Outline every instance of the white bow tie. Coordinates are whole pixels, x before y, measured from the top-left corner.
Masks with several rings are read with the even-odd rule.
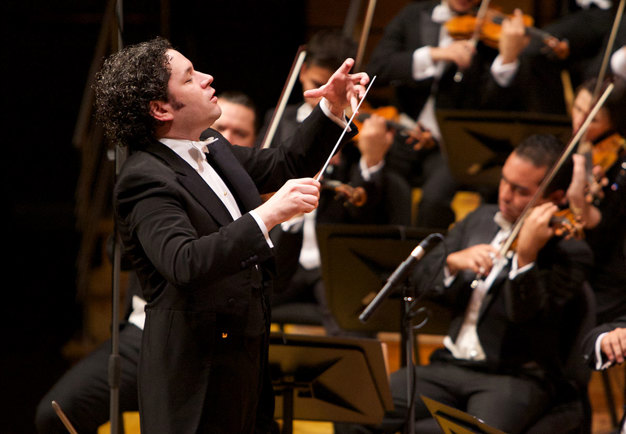
[[[206,154],[209,153],[208,145],[218,140],[216,137],[210,137],[206,139],[199,141],[189,141],[193,148],[194,149],[190,149],[190,154],[200,165],[202,161],[206,161]]]

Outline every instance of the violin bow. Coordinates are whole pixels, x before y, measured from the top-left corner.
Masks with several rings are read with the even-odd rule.
[[[298,49],[286,81],[273,114],[268,128],[261,144],[261,148],[265,149],[269,147],[272,141],[282,116],[287,103],[292,91],[306,55],[306,47],[302,44]]]
[[[621,21],[623,15],[625,4],[625,0],[621,0],[616,13],[607,45],[603,58],[601,66],[596,84],[593,95],[594,100],[599,95],[601,87],[605,77],[608,66],[609,61],[616,37]]]
[[[361,67],[363,60],[366,45],[370,30],[374,12],[376,5],[376,0],[369,0],[367,9],[362,30],[355,60],[354,70],[358,71]]]
[[[348,122],[344,128],[339,138],[333,148],[323,167],[322,168],[315,178],[315,180],[319,181],[323,175],[327,168],[340,143],[354,119],[357,114],[359,109],[361,105],[365,99],[377,76],[373,76],[371,80],[356,108],[352,114]]]
[[[476,46],[480,37],[480,32],[483,21],[486,16],[490,2],[490,0],[482,0],[478,11],[476,17],[476,25],[473,31],[470,41],[473,47],[477,47]],[[458,69],[454,76],[454,81],[458,83],[462,81],[464,73]]]

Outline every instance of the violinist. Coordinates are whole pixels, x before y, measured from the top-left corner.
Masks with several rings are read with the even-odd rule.
[[[442,141],[435,115],[437,108],[449,109],[522,110],[510,86],[515,81],[533,82],[527,77],[516,77],[519,66],[519,56],[528,42],[521,12],[517,11],[503,22],[498,48],[494,49],[480,42],[475,47],[467,40],[453,40],[445,24],[454,17],[472,12],[480,3],[474,0],[448,0],[440,1],[410,2],[387,26],[383,36],[373,52],[366,70],[377,77],[374,87],[391,85],[395,91],[394,102],[400,112],[419,122],[420,127],[430,132],[436,143]],[[423,192],[418,214],[418,226],[446,227],[454,221],[454,214],[450,208],[450,202],[458,187],[438,146],[413,152],[399,145],[393,145],[389,160],[394,169],[406,176],[412,186],[421,187]],[[463,79],[458,83],[454,78],[457,71],[463,71]]]
[[[508,236],[512,226],[538,190],[544,176],[560,157],[563,146],[554,136],[534,135],[524,140],[509,156],[503,166],[497,205],[483,205],[454,226],[441,244],[419,263],[411,278],[417,292],[427,291],[451,307],[452,319],[443,348],[434,352],[428,365],[417,365],[415,374],[417,397],[415,401],[416,433],[441,432],[419,395],[424,395],[469,413],[495,428],[512,434],[524,432],[555,403],[564,374],[561,370],[564,354],[573,347],[573,338],[580,316],[576,306],[591,262],[591,253],[583,240],[556,238],[549,222],[567,188],[572,169],[560,171],[561,176],[555,177],[526,219],[519,234],[515,252],[503,259],[497,257],[498,247]],[[384,432],[395,432],[406,418],[407,402],[406,367],[392,373],[390,381],[395,410],[386,416],[383,423]],[[489,276],[473,290],[470,285],[477,272]],[[567,397],[577,400],[575,393]]]
[[[590,158],[593,166],[591,170],[587,170],[586,159],[581,155],[576,155],[574,177],[567,196],[571,208],[578,211],[585,226],[585,238],[594,252],[595,264],[590,276],[590,283],[596,295],[598,324],[613,320],[617,316],[626,315],[626,261],[624,253],[624,245],[626,237],[626,189],[619,177],[626,152],[624,137],[626,130],[626,122],[624,116],[626,109],[626,95],[623,81],[616,78],[614,89],[588,128],[586,138],[591,143]],[[596,79],[587,80],[577,91],[572,110],[572,126],[574,130],[578,128],[592,105],[592,94],[596,85]]]

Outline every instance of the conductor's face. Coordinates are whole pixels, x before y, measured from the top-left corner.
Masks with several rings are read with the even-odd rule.
[[[173,138],[179,138],[197,140],[202,132],[211,125],[221,114],[221,110],[217,102],[215,91],[211,86],[213,80],[212,76],[195,70],[192,63],[179,52],[170,49],[167,53],[171,70],[168,86],[169,99],[166,103],[160,102],[153,102],[152,112],[154,117],[169,124],[168,132],[164,135]]]
[[[537,191],[547,171],[547,167],[537,167],[529,160],[520,156],[513,152],[507,159],[502,169],[502,173],[499,188],[499,192],[498,201],[499,209],[505,219],[512,223],[518,218]],[[541,199],[538,204],[545,200]]]

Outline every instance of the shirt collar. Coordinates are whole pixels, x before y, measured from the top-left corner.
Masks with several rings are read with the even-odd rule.
[[[217,137],[211,137],[201,141],[195,141],[184,139],[161,138],[159,141],[163,144],[171,149],[183,159],[193,166],[197,165],[199,166],[206,158],[205,153],[209,152],[207,145],[216,141]]]
[[[576,0],[577,5],[583,9],[587,9],[594,4],[601,9],[610,9],[612,5],[612,4],[611,0]]]
[[[302,122],[311,114],[314,108],[309,104],[305,102],[300,106],[298,107],[296,115],[296,120],[301,123]]]
[[[443,2],[436,6],[433,10],[431,16],[432,21],[438,24],[442,24],[446,22],[456,15],[448,6],[447,2]]]
[[[498,211],[494,216],[493,221],[499,226],[501,230],[506,231],[510,231],[512,228],[513,224],[504,218],[504,217],[500,211]]]

